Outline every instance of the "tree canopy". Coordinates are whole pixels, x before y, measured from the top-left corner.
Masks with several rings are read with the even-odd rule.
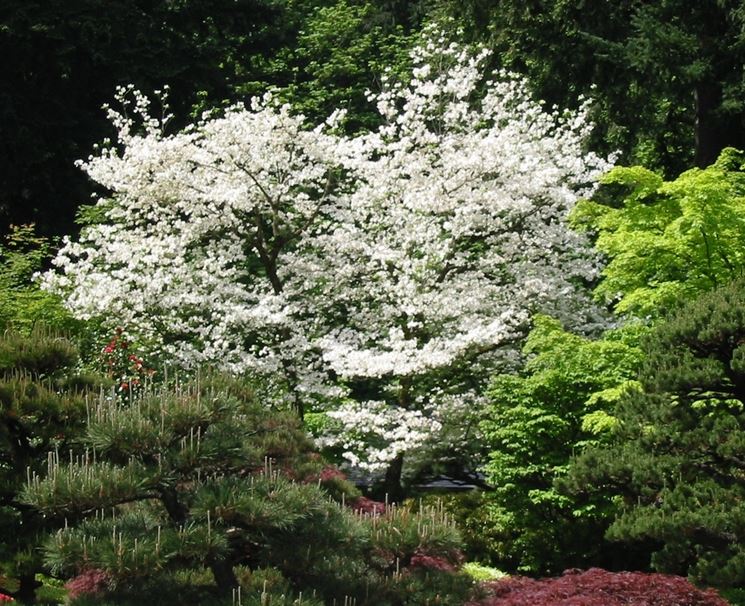
[[[620,150],[623,163],[643,164],[673,177],[692,165],[709,166],[725,146],[743,147],[745,128],[742,94],[744,55],[741,3],[727,0],[637,2],[632,0],[587,3],[581,0],[543,0],[527,3],[517,0],[449,2],[445,0],[438,5],[465,27],[473,38],[488,42],[503,65],[529,76],[538,95],[552,103],[570,107],[582,94],[596,100],[593,118],[599,125],[594,143],[600,151]]]
[[[729,148],[724,151],[713,165],[704,169],[691,169],[673,181],[666,182],[658,175],[642,167],[616,167],[602,178],[597,201],[582,201],[573,212],[573,223],[596,234],[596,247],[607,255],[608,261],[596,293],[601,300],[613,305],[617,312],[656,317],[670,311],[678,301],[688,299],[742,275],[745,264],[745,201],[744,158],[742,152]]]
[[[483,412],[480,427],[489,451],[489,460],[484,466],[487,483],[493,488],[486,496],[492,526],[486,532],[492,545],[493,557],[500,566],[536,574],[556,573],[568,567],[576,567],[588,562],[609,565],[627,556],[600,539],[614,512],[613,502],[604,495],[592,500],[574,499],[557,491],[554,484],[568,472],[571,458],[588,447],[605,441],[619,421],[614,416],[614,406],[634,381],[642,359],[638,341],[647,328],[638,324],[609,331],[599,339],[590,339],[566,332],[557,320],[538,316],[522,350],[527,362],[519,374],[499,374],[493,377],[488,393],[489,402]]]

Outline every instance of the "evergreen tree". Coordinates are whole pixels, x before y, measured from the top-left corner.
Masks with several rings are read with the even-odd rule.
[[[0,587],[0,593],[11,594],[24,603],[33,603],[36,585],[35,574],[42,569],[37,547],[49,522],[20,500],[19,495],[30,473],[40,474],[47,461],[47,452],[51,449],[67,449],[81,428],[85,415],[82,379],[71,374],[70,369],[77,359],[76,351],[70,342],[37,329],[30,336],[8,331],[0,335],[0,537],[0,579],[7,578],[12,582],[8,587]]]
[[[452,604],[462,600],[468,585],[460,575],[450,574],[458,560],[458,537],[438,512],[416,515],[395,509],[369,515],[355,512],[330,498],[331,489],[342,499],[359,494],[334,471],[322,468],[294,414],[265,409],[239,383],[216,377],[169,391],[146,393],[126,406],[114,399],[101,398],[92,408],[84,439],[85,454],[69,463],[55,451],[45,478],[33,474],[24,492],[24,501],[64,527],[46,541],[45,558],[55,575],[78,575],[68,586],[81,600],[94,598],[117,604],[148,601],[156,591],[164,603],[230,603],[231,593],[256,589],[255,579],[273,575],[276,591],[259,586],[269,604],[287,604],[279,593],[295,592],[294,604],[320,604],[310,593],[328,601],[355,598],[357,604],[404,604],[406,595],[422,604],[438,592],[453,591]],[[201,588],[192,581],[196,575],[203,579]]]
[[[720,586],[745,584],[745,467],[742,454],[745,450],[745,282],[742,278],[690,302],[653,331],[645,344],[646,360],[640,376],[642,388],[626,396],[616,412],[620,422],[611,446],[590,450],[576,461],[565,486],[576,493],[615,492],[625,508],[608,531],[608,538],[620,541],[642,541],[655,547],[652,563],[660,571],[688,574],[696,580]]]

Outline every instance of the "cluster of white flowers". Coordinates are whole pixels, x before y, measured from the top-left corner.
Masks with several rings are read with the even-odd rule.
[[[572,115],[549,112],[532,100],[523,81],[511,74],[498,74],[483,87],[484,51],[474,53],[433,36],[413,53],[413,77],[373,97],[385,122],[378,131],[350,138],[332,134],[333,119],[312,131],[303,127],[304,118],[267,99],[227,110],[221,118],[208,117],[180,133],[166,135],[163,121],[150,117],[146,100],[133,90],[121,90],[121,101],[135,96],[132,106],[145,128],[138,131],[132,118],[111,111],[120,141],[80,165],[92,178],[113,193],[98,201],[106,220],[83,230],[79,242],[66,241],[44,283],[48,289],[62,294],[76,316],[102,318],[142,336],[160,352],[188,367],[208,362],[232,370],[281,375],[296,398],[333,400],[356,381],[378,381],[390,398],[342,406],[329,414],[355,437],[355,427],[384,438],[389,447],[363,450],[363,438],[349,437],[348,460],[371,469],[424,444],[424,436],[439,431],[440,422],[428,412],[433,402],[420,392],[450,368],[463,368],[523,335],[531,314],[538,309],[576,325],[588,320],[588,302],[576,286],[596,277],[600,266],[586,240],[566,227],[565,217],[579,196],[586,194],[609,163],[582,149],[589,127],[584,109]]]
[[[343,448],[342,455],[350,467],[375,474],[384,471],[397,456],[420,449],[426,445],[433,435],[443,429],[437,418],[436,410],[427,415],[427,411],[398,409],[392,407],[384,401],[364,401],[342,404],[327,415],[339,423],[318,440],[319,447],[334,446]]]

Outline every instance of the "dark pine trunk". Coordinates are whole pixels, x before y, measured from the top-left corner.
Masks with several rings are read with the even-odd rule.
[[[232,590],[238,586],[238,581],[236,577],[231,563],[227,561],[218,561],[210,563],[210,568],[213,574],[219,593],[223,595],[230,594]]]
[[[181,526],[186,523],[188,515],[188,509],[179,499],[179,497],[175,489],[169,486],[161,488],[159,492],[160,500],[173,523],[177,526]]]
[[[19,575],[18,579],[19,583],[19,588],[13,595],[17,602],[22,604],[31,605],[36,603],[36,589],[42,585],[42,584],[35,579],[35,575],[30,573],[29,573]]]

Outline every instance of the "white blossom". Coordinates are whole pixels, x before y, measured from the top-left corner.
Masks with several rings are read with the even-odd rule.
[[[379,130],[349,139],[330,133],[338,114],[316,129],[303,128],[304,119],[268,98],[253,101],[249,109],[237,106],[177,133],[166,134],[163,120],[151,118],[146,98],[129,88],[120,92],[142,124],[110,109],[120,140],[81,164],[90,177],[112,193],[98,201],[105,220],[84,229],[78,242],[66,241],[43,285],[64,295],[70,309],[81,318],[97,317],[139,335],[156,352],[190,368],[208,362],[235,372],[263,373],[297,402],[326,403],[339,431],[323,436],[324,443],[342,445],[349,463],[376,470],[400,454],[423,448],[443,427],[436,413],[442,395],[457,399],[469,369],[478,368],[481,383],[498,367],[498,352],[524,334],[532,313],[541,310],[576,326],[596,321],[580,286],[598,276],[599,263],[586,240],[566,227],[566,215],[610,164],[583,148],[590,127],[585,108],[573,114],[550,112],[531,99],[524,81],[512,74],[494,74],[484,87],[485,50],[473,53],[430,32],[430,40],[412,52],[414,67],[409,83],[389,83],[383,93],[370,96],[384,119]],[[381,396],[349,403],[357,383],[375,381]]]
[[[328,417],[337,422],[336,426],[318,441],[320,446],[341,446],[344,457],[350,467],[373,473],[384,471],[398,455],[414,451],[423,447],[432,436],[441,430],[441,425],[434,414],[425,414],[419,410],[394,409],[382,400],[345,403],[328,413]]]

